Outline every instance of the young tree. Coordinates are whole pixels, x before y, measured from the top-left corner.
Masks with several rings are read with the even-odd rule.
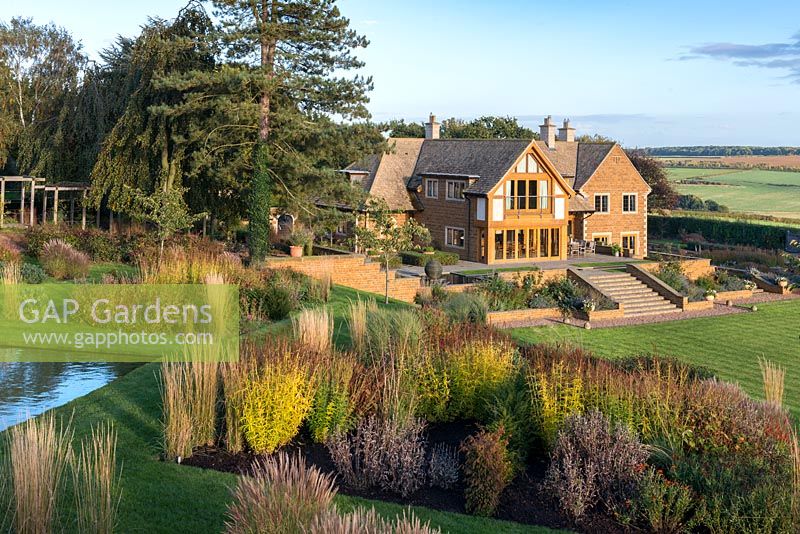
[[[137,199],[137,204],[139,205],[138,218],[151,223],[155,226],[159,242],[159,256],[158,263],[160,267],[165,241],[178,232],[189,228],[205,214],[191,215],[183,197],[185,190],[181,188],[172,188],[162,187],[150,195],[144,195],[138,192],[133,193]]]
[[[390,260],[401,251],[412,248],[415,240],[421,240],[430,239],[429,230],[413,219],[409,219],[404,225],[398,225],[384,202],[379,200],[371,200],[366,207],[370,225],[356,228],[356,238],[358,245],[370,253],[378,256],[385,269],[385,302],[389,303]]]
[[[672,185],[669,181],[667,177],[661,162],[639,150],[628,150],[626,153],[634,166],[651,188],[652,192],[648,197],[648,207],[651,209],[674,209],[678,201],[678,196]]]
[[[286,157],[303,162],[303,155],[292,150],[291,145],[274,136],[276,130],[284,126],[301,131],[313,126],[312,119],[321,115],[337,115],[347,119],[368,117],[366,92],[372,88],[371,79],[358,76],[348,79],[335,74],[362,67],[363,63],[352,54],[353,49],[367,46],[367,40],[349,28],[349,20],[342,16],[334,0],[215,0],[214,4],[222,24],[228,56],[247,68],[258,101],[258,118],[257,139],[253,152],[253,174],[249,210],[251,255],[256,259],[262,258],[268,250],[269,211],[274,183],[282,180],[276,169]]]

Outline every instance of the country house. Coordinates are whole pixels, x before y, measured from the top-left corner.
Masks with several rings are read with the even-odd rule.
[[[617,143],[577,143],[574,130],[567,119],[559,129],[548,115],[540,127],[540,140],[520,139],[439,139],[440,126],[432,114],[425,126],[426,138],[391,138],[389,153],[373,155],[342,170],[353,184],[359,184],[373,196],[383,198],[400,223],[412,217],[429,228],[436,248],[457,253],[462,259],[489,264],[529,260],[565,259],[570,254],[570,244],[591,241],[605,245],[619,244],[627,255],[641,258],[647,251],[647,199],[650,189]]]

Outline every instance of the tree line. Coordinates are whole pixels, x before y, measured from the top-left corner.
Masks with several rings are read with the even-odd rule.
[[[787,155],[800,155],[800,147],[789,147],[791,146],[777,147],[745,146],[675,146],[671,147],[652,147],[640,149],[649,155],[663,157],[710,157],[733,156],[764,156]]]

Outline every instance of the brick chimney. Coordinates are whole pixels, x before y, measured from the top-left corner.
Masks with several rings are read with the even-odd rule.
[[[430,113],[429,122],[425,123],[425,139],[439,139],[440,135],[440,123],[436,122],[436,118],[434,114]]]
[[[553,149],[555,148],[556,132],[556,126],[552,122],[552,118],[549,114],[544,120],[544,123],[540,127],[540,136],[541,140],[545,143],[547,147]]]
[[[558,140],[565,142],[575,142],[575,128],[571,128],[569,119],[564,119],[562,127],[558,129]]]

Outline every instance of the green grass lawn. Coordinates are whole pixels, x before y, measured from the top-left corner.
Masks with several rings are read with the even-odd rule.
[[[238,482],[235,475],[166,463],[159,459],[161,447],[161,405],[158,381],[158,364],[147,364],[104,387],[55,410],[57,417],[73,420],[76,442],[89,436],[92,426],[105,421],[112,421],[118,433],[117,455],[122,467],[122,498],[119,511],[119,532],[218,533],[223,531],[226,507],[230,499],[230,489]],[[414,507],[412,511],[423,520],[441,528],[443,532],[460,533],[544,533],[553,531],[545,528]],[[396,504],[339,496],[336,501],[344,511],[358,505],[375,506],[380,514],[392,518],[406,508]],[[335,286],[329,302],[339,326],[348,300],[374,296]],[[288,329],[288,320],[263,328],[262,334]],[[394,302],[388,306],[398,308],[408,305]]]
[[[585,330],[565,325],[513,329],[511,333],[514,338],[527,343],[546,342],[567,342],[581,346],[601,356],[611,358],[645,354],[670,355],[691,363],[708,367],[722,379],[738,383],[751,395],[763,399],[763,393],[758,358],[762,357],[777,363],[786,368],[785,402],[796,418],[800,416],[800,299],[759,305],[758,312],[615,328]]]
[[[729,207],[732,211],[765,214],[779,217],[800,218],[800,172],[791,172],[760,170],[667,168],[668,177],[673,181],[696,178],[712,182],[719,182],[725,185],[697,185],[681,184],[676,186],[678,191],[683,194],[693,194],[705,200],[714,200]]]

